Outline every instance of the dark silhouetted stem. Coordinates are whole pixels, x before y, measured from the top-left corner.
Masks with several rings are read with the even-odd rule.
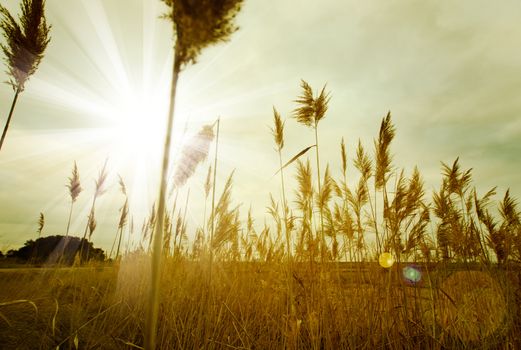
[[[85,227],[84,233],[80,246],[79,258],[81,264],[83,261],[83,257],[84,241],[89,241],[87,238],[87,233],[89,228],[89,224],[92,216],[94,212],[95,205],[97,197],[97,191],[94,195],[92,205],[89,214],[86,226]],[[88,244],[86,248],[87,250],[87,256],[85,260],[87,261],[88,259],[88,248],[89,250]]]
[[[62,250],[60,254],[59,263],[62,263],[63,261],[64,256],[67,244],[68,244],[68,237],[72,215],[74,202],[75,201],[71,200],[71,204],[69,213],[66,231],[65,237],[63,241],[63,245]]]
[[[115,260],[117,260],[119,256],[121,243],[122,239],[123,231],[123,226],[121,229],[120,227],[119,238],[116,254]]]
[[[10,123],[16,104],[19,95],[21,91],[20,88],[17,88],[13,99],[8,117],[7,121],[2,134],[0,141],[0,151],[3,145]]]
[[[175,55],[174,57],[170,96],[170,101],[163,154],[163,158],[160,181],[158,206],[157,210],[156,223],[153,238],[151,269],[151,282],[150,287],[146,322],[145,343],[145,349],[152,350],[156,349],[156,340],[157,322],[159,306],[159,295],[163,232],[168,169],[170,158],[170,152],[174,115],[176,92],[177,83],[180,71],[180,59]]]
[[[214,231],[214,225],[215,203],[215,194],[216,176],[217,166],[218,144],[219,133],[220,123],[220,118],[218,118],[217,123],[216,144],[215,155],[214,164],[213,175],[212,194],[212,198],[211,219],[211,225],[210,248],[213,241]],[[210,253],[210,257],[212,257],[212,253]],[[210,252],[212,252],[212,249],[210,249]]]
[[[318,189],[319,201],[321,194],[321,182],[320,165],[319,154],[318,131],[318,124],[319,123],[315,122],[314,129],[315,133],[316,155],[317,173],[318,181]],[[323,213],[323,209],[320,204],[319,208],[321,235],[320,237],[321,241],[321,263],[324,264],[324,256],[326,252],[324,228]]]
[[[68,237],[70,226],[70,224],[72,216],[74,201],[71,201],[71,204],[68,219],[66,231],[65,237]]]
[[[282,205],[283,212],[286,241],[287,248],[288,260],[291,264],[291,247],[289,234],[288,230],[288,226],[287,209],[285,191],[285,186],[282,165],[282,157],[281,150],[279,147],[278,151],[279,159],[279,164],[281,179],[282,196],[283,206]]]

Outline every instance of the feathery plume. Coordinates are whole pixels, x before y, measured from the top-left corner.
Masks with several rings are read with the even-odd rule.
[[[98,175],[98,179],[96,180],[95,181],[95,196],[97,197],[102,195],[106,192],[106,188],[104,187],[108,174],[106,168],[108,160],[108,158],[104,163],[103,167]]]
[[[346,148],[344,140],[344,138],[342,138],[341,143],[341,153],[342,169],[342,173],[345,174],[346,174],[347,170],[347,157]]]
[[[90,240],[97,226],[97,221],[96,223],[94,211],[93,210],[89,216],[88,224],[89,234],[89,240]]]
[[[45,221],[44,214],[41,212],[40,211],[38,223],[38,229],[37,231],[39,238],[41,234],[45,224]]]
[[[121,176],[119,174],[118,176],[118,181],[120,188],[120,190],[124,196],[127,196],[127,191],[126,186]]]
[[[188,143],[186,143],[181,152],[182,153],[177,166],[174,176],[174,184],[176,187],[180,187],[184,185],[188,179],[192,176],[195,171],[197,166],[207,158],[211,142],[213,141],[214,136],[213,125],[205,125],[199,132],[190,139]]]
[[[274,122],[274,127],[271,128],[272,134],[274,136],[274,140],[277,147],[277,150],[281,150],[284,146],[284,124],[278,111],[273,106]]]
[[[51,26],[47,24],[44,12],[45,0],[22,0],[20,5],[21,13],[18,23],[5,7],[0,4],[0,14],[2,18],[0,24],[6,43],[0,45],[5,56],[5,60],[8,67],[8,73],[11,79],[9,83],[15,90],[23,91],[26,82],[32,74],[34,74],[44,55],[45,50],[50,41],[49,35]]]
[[[302,91],[300,96],[295,101],[299,106],[294,111],[294,118],[300,123],[310,127],[316,128],[318,122],[324,118],[328,108],[328,104],[330,100],[330,94],[325,92],[326,85],[323,87],[320,93],[316,98],[314,95],[311,86],[305,81],[301,79],[301,85]]]
[[[356,155],[356,157],[354,161],[354,164],[356,168],[360,173],[363,179],[366,181],[371,177],[372,171],[372,162],[371,160],[365,151],[360,140],[359,139]]]
[[[34,74],[43,56],[43,54],[50,40],[49,33],[51,27],[47,25],[44,12],[45,0],[22,0],[20,6],[22,14],[19,17],[20,25],[4,6],[0,5],[0,27],[7,44],[0,44],[0,46],[5,56],[5,60],[8,68],[7,73],[10,77],[9,83],[15,92],[11,105],[7,120],[0,139],[0,149],[1,149],[7,134],[18,98],[19,94],[24,90],[25,84],[31,75]]]
[[[376,160],[375,175],[375,185],[377,189],[381,189],[387,181],[386,175],[391,171],[391,163],[392,157],[389,151],[389,146],[395,135],[395,128],[392,124],[390,110],[386,117],[382,119],[380,128],[378,142],[375,141],[376,152],[375,156]]]
[[[211,164],[208,168],[208,170],[205,182],[204,187],[205,198],[207,199],[211,190],[212,180],[212,169]]]
[[[69,185],[68,183],[67,187],[69,190],[70,195],[72,203],[73,202],[75,202],[77,198],[83,189],[82,188],[80,182],[80,177],[76,162],[74,162],[74,165],[71,177],[69,177]]]
[[[221,42],[228,41],[230,36],[239,28],[233,22],[237,14],[241,8],[242,0],[163,0],[172,10],[165,16],[172,20],[174,31],[176,35],[175,52],[178,60],[184,64],[195,63],[200,53],[205,47]]]

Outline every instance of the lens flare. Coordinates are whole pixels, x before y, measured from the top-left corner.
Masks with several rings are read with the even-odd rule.
[[[402,273],[405,280],[411,283],[415,284],[421,281],[421,271],[417,268],[413,266],[407,266],[403,268]]]
[[[381,254],[379,258],[379,265],[385,268],[391,268],[394,263],[394,259],[391,254],[392,253],[385,252]]]

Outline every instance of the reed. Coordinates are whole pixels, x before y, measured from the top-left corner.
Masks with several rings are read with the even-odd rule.
[[[431,196],[427,195],[422,175],[416,166],[410,171],[394,168],[390,148],[395,132],[389,113],[382,120],[374,154],[369,154],[359,141],[351,163],[344,140],[340,142],[341,177],[334,180],[329,162],[320,178],[320,190],[315,185],[311,162],[302,156],[315,145],[307,147],[283,165],[284,123],[278,111],[274,110],[272,131],[279,160],[281,200],[271,195],[266,219],[257,225],[250,206],[244,221],[233,197],[234,172],[229,175],[219,196],[216,192],[216,176],[219,163],[219,118],[217,125],[213,163],[208,169],[204,189],[205,202],[212,195],[212,212],[197,229],[194,243],[190,242],[187,219],[191,188],[180,191],[208,152],[209,142],[203,140],[204,147],[187,148],[177,164],[179,170],[185,158],[190,170],[173,177],[176,188],[171,210],[160,218],[156,203],[143,223],[141,248],[120,256],[120,247],[129,216],[127,189],[120,177],[120,191],[125,197],[113,244],[119,264],[90,266],[80,269],[53,269],[33,271],[8,270],[0,273],[0,323],[0,343],[7,348],[29,348],[37,342],[44,348],[150,348],[150,342],[160,348],[212,348],[417,349],[520,348],[519,280],[521,257],[521,217],[518,203],[509,190],[496,202],[496,188],[478,196],[470,169],[463,169],[458,158],[451,164],[441,163],[441,185]],[[150,263],[158,230],[161,225],[162,269],[157,282],[162,298],[157,328],[151,329]],[[106,162],[97,180],[86,230],[89,240],[97,228],[95,200],[106,191]],[[285,168],[295,163],[294,202],[289,201]],[[76,164],[68,185],[72,204],[81,190]],[[383,251],[391,253],[391,259],[378,265],[375,258]],[[320,224],[313,216],[316,211],[323,212]],[[42,234],[44,218],[42,213],[38,233]],[[316,261],[324,261],[318,274]],[[295,235],[295,247],[291,246],[291,234]],[[325,242],[331,243],[324,255]],[[204,152],[193,155],[195,148]]]
[[[121,244],[124,229],[126,225],[128,220],[129,210],[128,197],[127,193],[126,186],[121,176],[118,176],[118,181],[120,188],[121,193],[125,196],[125,201],[123,205],[120,209],[120,217],[118,223],[118,227],[116,233],[109,255],[109,260],[112,256],[112,252],[116,244],[116,240],[118,240],[115,259],[116,261],[118,260]]]
[[[71,219],[72,217],[74,203],[75,203],[79,195],[83,190],[81,186],[80,179],[80,175],[75,161],[74,164],[71,176],[69,178],[69,182],[67,186],[71,200],[66,230],[65,237],[67,237],[69,233]]]
[[[311,86],[302,79],[301,84],[302,91],[300,96],[295,101],[298,106],[294,111],[294,118],[300,123],[308,127],[311,127],[314,131],[316,151],[317,183],[318,181],[318,196],[320,197],[322,193],[321,182],[319,150],[318,125],[320,121],[324,118],[328,108],[328,104],[331,98],[329,93],[326,93],[324,86],[319,94],[315,98]],[[320,236],[321,240],[320,245],[321,261],[324,262],[327,248],[325,238],[324,229],[323,210],[319,208],[320,218]]]
[[[43,213],[42,212],[39,214],[38,227],[37,231],[38,235],[38,238],[40,238],[44,227],[45,225],[45,218]]]
[[[222,41],[226,41],[238,29],[234,24],[234,19],[240,8],[242,0],[206,0],[195,2],[190,2],[179,0],[162,0],[170,8],[165,17],[171,20],[175,38],[170,99],[161,171],[157,212],[158,219],[154,234],[151,271],[151,281],[147,319],[146,336],[146,348],[152,349],[156,348],[156,337],[157,319],[159,304],[159,293],[160,263],[163,238],[163,226],[165,206],[165,195],[168,176],[167,172],[170,160],[170,152],[177,84],[180,73],[183,67],[191,63],[195,63],[198,56],[204,48]]]
[[[0,139],[0,151],[3,146],[19,95],[23,91],[28,80],[36,71],[40,63],[44,56],[44,52],[50,41],[50,32],[51,26],[47,24],[45,16],[45,0],[23,0],[20,4],[21,15],[19,15],[19,24],[4,6],[0,5],[0,28],[7,43],[0,46],[4,54],[4,59],[7,65],[7,73],[10,78],[8,83],[13,89],[15,93],[11,105],[7,120]]]
[[[387,191],[387,183],[392,170],[392,157],[390,153],[390,145],[395,135],[395,128],[391,120],[391,112],[389,111],[386,116],[382,119],[378,136],[378,140],[374,142],[375,146],[375,158],[374,181],[374,203],[371,205],[374,206],[374,213],[373,217],[375,234],[377,239],[377,245],[381,245],[378,228],[377,215],[376,216],[377,208],[377,191],[382,191],[383,212],[388,211],[389,205],[389,199]],[[388,241],[390,239],[387,228],[384,224],[383,241]],[[381,254],[381,246],[378,249],[378,253]]]
[[[284,223],[284,231],[286,243],[286,249],[288,260],[289,268],[291,269],[292,250],[291,241],[291,232],[289,229],[289,223],[288,216],[289,212],[286,198],[286,194],[284,178],[284,173],[282,159],[282,150],[284,146],[284,124],[278,111],[273,106],[273,111],[274,125],[271,130],[273,135],[279,160],[281,188],[282,202],[282,208]]]
[[[95,189],[91,205],[88,216],[87,224],[86,224],[82,240],[85,240],[87,237],[89,241],[95,229],[96,225],[95,217],[94,213],[97,199],[101,196],[106,192],[106,180],[108,175],[107,170],[107,166],[108,158],[104,163],[104,164],[98,175],[98,177],[95,181]],[[83,257],[83,244],[82,244],[79,255],[80,259],[84,258]],[[87,261],[88,259],[88,251],[87,253]],[[87,232],[89,235],[87,236]]]

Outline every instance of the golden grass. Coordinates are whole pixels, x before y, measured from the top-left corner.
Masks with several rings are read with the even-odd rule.
[[[341,141],[342,177],[335,181],[327,165],[322,180],[316,164],[318,186],[314,187],[313,170],[309,160],[298,160],[294,172],[297,186],[292,209],[286,200],[283,170],[306,152],[302,152],[283,166],[282,155],[284,122],[274,109],[274,136],[281,174],[282,206],[272,197],[268,211],[272,221],[257,232],[250,212],[243,228],[239,210],[232,197],[232,172],[223,188],[219,200],[215,199],[219,128],[218,119],[213,169],[209,169],[204,188],[206,202],[212,191],[212,211],[197,230],[194,243],[188,243],[186,217],[190,190],[183,208],[177,208],[177,189],[173,203],[167,203],[165,195],[143,224],[141,250],[123,255],[111,265],[86,265],[69,268],[0,270],[0,339],[9,348],[109,349],[154,347],[168,349],[463,349],[471,348],[496,349],[521,348],[520,300],[521,222],[517,204],[507,191],[494,216],[491,207],[494,188],[480,198],[471,184],[471,170],[462,170],[458,159],[450,166],[442,163],[442,184],[429,203],[419,171],[415,168],[410,176],[392,166],[389,146],[395,131],[389,114],[383,119],[373,161],[359,141],[354,161],[359,177],[348,179],[346,145]],[[322,89],[322,102],[316,102],[309,87],[303,86],[314,112],[314,129],[325,114],[328,98]],[[97,180],[87,227],[92,235],[95,228],[94,211],[96,198],[105,192],[106,166]],[[118,226],[117,258],[129,211],[125,201]],[[383,251],[394,264],[376,264]],[[121,182],[122,191],[126,198],[126,186]],[[376,247],[370,241],[374,233]]]
[[[388,270],[371,263],[353,264],[330,265],[313,269],[306,263],[294,264],[294,313],[288,313],[288,291],[285,271],[279,263],[252,263],[214,262],[212,284],[208,285],[209,266],[207,260],[196,262],[167,259],[162,271],[157,341],[159,349],[188,349],[197,348],[280,349],[294,346],[304,349],[372,349],[379,348],[404,349],[483,348],[487,349],[512,348],[521,346],[516,289],[519,271],[504,273],[498,271],[474,270],[442,266],[418,266],[422,271],[422,280],[416,284],[406,284],[401,276],[401,265]],[[112,267],[88,266],[84,268],[1,270],[0,312],[10,322],[0,319],[0,343],[7,348],[30,349],[72,348],[76,338],[81,349],[101,348],[105,349],[138,348],[144,345],[145,302],[150,277],[148,271],[149,255],[133,254],[125,257],[120,264]]]

